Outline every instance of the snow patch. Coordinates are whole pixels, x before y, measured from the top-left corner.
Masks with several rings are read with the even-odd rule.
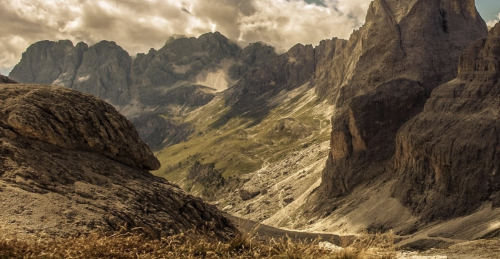
[[[89,80],[90,76],[91,75],[86,75],[88,76],[80,77],[78,79],[79,82],[83,82]]]

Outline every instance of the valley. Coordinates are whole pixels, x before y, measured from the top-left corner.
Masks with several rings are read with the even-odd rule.
[[[118,185],[133,182],[141,191],[108,194],[120,202],[113,212],[117,222],[125,222],[154,233],[155,220],[167,219],[176,230],[186,230],[187,223],[175,224],[182,213],[191,215],[190,222],[201,228],[203,220],[215,220],[222,236],[236,229],[245,232],[260,224],[260,235],[271,237],[287,234],[309,238],[318,234],[339,241],[339,236],[361,236],[365,234],[393,233],[397,248],[422,251],[419,256],[445,255],[449,258],[494,258],[500,232],[500,162],[499,135],[500,23],[489,29],[476,9],[474,0],[405,1],[374,0],[368,9],[365,23],[346,40],[335,38],[321,41],[317,46],[298,44],[281,54],[271,46],[258,42],[241,47],[216,31],[197,37],[171,37],[162,48],[132,56],[115,42],[102,41],[92,45],[67,41],[41,41],[30,46],[8,77],[0,77],[11,95],[0,96],[6,100],[18,94],[9,84],[20,82],[25,90],[28,84],[53,85],[56,91],[83,92],[90,103],[99,97],[114,107],[96,105],[104,114],[117,117],[120,122],[99,123],[102,119],[87,127],[101,129],[96,135],[81,138],[65,120],[93,114],[89,111],[61,115],[43,106],[37,120],[49,114],[53,121],[41,128],[31,128],[9,117],[11,107],[0,113],[0,134],[6,150],[31,154],[24,145],[34,139],[43,143],[28,144],[46,151],[47,157],[64,155],[58,148],[71,149],[71,161],[90,152],[90,156],[103,156],[111,159],[116,172],[131,172]],[[11,178],[31,176],[15,171],[11,164],[23,164],[14,154],[0,159],[12,172]],[[83,171],[104,175],[90,161],[85,162]],[[137,204],[122,215],[120,209],[128,198]],[[162,202],[185,212],[169,216]],[[32,183],[4,180],[16,190]],[[105,184],[93,178],[85,178],[103,192]],[[138,209],[146,214],[133,212],[145,202],[155,206]],[[104,205],[87,202],[101,212]],[[59,96],[42,87],[46,96]],[[153,194],[148,191],[147,184],[155,185]],[[490,251],[483,255],[478,247],[484,247]],[[44,131],[56,132],[44,139]],[[112,228],[118,228],[116,223],[107,219]],[[123,122],[118,112],[132,122]],[[108,139],[116,136],[119,145]],[[100,216],[92,215],[101,226]],[[11,144],[23,139],[14,149]],[[160,232],[170,228],[164,224]],[[146,176],[148,169],[155,176]],[[163,215],[156,219],[153,212]]]

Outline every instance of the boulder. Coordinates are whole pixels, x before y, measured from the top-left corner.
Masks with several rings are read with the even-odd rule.
[[[212,231],[217,238],[228,238],[236,232],[232,223],[213,206],[206,204],[200,199],[187,194],[177,186],[151,174],[147,170],[156,169],[161,165],[138,135],[131,123],[110,105],[92,96],[66,88],[37,85],[13,85],[1,84],[0,89],[0,207],[2,214],[0,221],[2,232],[19,237],[44,236],[62,237],[85,234],[98,230],[109,232],[125,229],[140,232],[155,238],[179,233],[194,229],[200,232]]]

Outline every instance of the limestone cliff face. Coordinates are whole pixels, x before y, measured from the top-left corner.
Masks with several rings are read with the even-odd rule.
[[[88,48],[83,55],[81,63],[77,71],[71,88],[85,93],[89,93],[102,99],[110,101],[112,103],[121,105],[126,104],[131,100],[131,78],[130,73],[132,64],[132,60],[128,53],[115,43],[107,41],[102,41]]]
[[[32,45],[23,54],[22,59],[20,64],[16,65],[9,76],[21,82],[30,83],[51,84],[60,76],[63,70],[72,70],[74,76],[76,65],[81,59],[81,57],[76,56],[73,64],[63,61],[74,49],[72,42],[68,40],[55,42],[47,41],[42,41]],[[70,75],[67,82],[69,83],[73,80]]]
[[[130,92],[129,88],[131,84],[130,74],[131,64],[131,58],[127,52],[113,42],[104,41],[100,42],[89,48],[85,43],[78,43],[75,47],[71,41],[66,40],[57,42],[45,41],[36,43],[29,47],[23,55],[21,62],[11,71],[10,76],[20,82],[29,83],[49,84],[69,87],[73,89],[92,94],[113,103],[122,105],[130,101]]]
[[[364,26],[352,34],[348,42],[338,42],[339,47],[328,63],[331,69],[328,74],[324,71],[319,72],[316,83],[318,94],[328,97],[335,106],[332,121],[331,152],[323,177],[322,189],[327,196],[336,196],[348,193],[358,184],[390,170],[391,165],[387,162],[394,155],[396,133],[405,122],[420,112],[427,97],[435,87],[455,77],[460,53],[473,41],[486,35],[487,31],[486,25],[475,9],[474,0],[414,0],[410,1],[376,0],[370,5]]]
[[[500,125],[499,121],[500,99],[500,27],[498,23],[490,32],[488,37],[477,41],[464,51],[461,57],[457,78],[436,88],[425,106],[424,111],[403,126],[397,136],[395,161],[397,184],[393,191],[394,195],[404,204],[427,220],[447,218],[473,212],[485,201],[491,201],[494,207],[500,207],[500,156],[499,139]]]
[[[262,65],[256,67],[256,69],[247,73],[244,79],[245,88],[249,94],[257,94],[272,91],[279,91],[285,89],[289,90],[297,87],[309,81],[314,73],[315,69],[315,63],[314,48],[310,45],[297,44],[284,54],[265,59]]]
[[[218,237],[225,238],[235,231],[230,221],[223,217],[216,208],[206,204],[200,199],[188,195],[179,188],[160,178],[151,175],[146,169],[156,169],[160,166],[158,161],[139,137],[131,123],[110,105],[94,97],[65,88],[36,85],[2,84],[0,88],[0,196],[4,198],[0,204],[2,232],[19,235],[40,235],[63,236],[89,233],[98,228],[105,231],[113,231],[125,226],[131,230],[141,231],[151,237],[174,234],[195,228],[213,230]]]

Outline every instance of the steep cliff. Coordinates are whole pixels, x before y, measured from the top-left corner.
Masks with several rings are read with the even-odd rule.
[[[122,105],[130,101],[130,92],[129,88],[131,84],[130,74],[131,64],[131,56],[114,42],[102,41],[90,47],[84,43],[79,43],[75,46],[68,40],[55,42],[47,41],[43,41],[36,43],[29,47],[23,55],[21,62],[11,71],[10,76],[23,83],[31,83],[48,84],[64,86],[87,93],[92,94],[115,104]]]
[[[438,1],[422,0],[402,1],[390,0],[377,0],[371,3],[364,26],[353,33],[348,41],[332,59],[330,63],[330,73],[318,77],[317,86],[317,93],[330,99],[334,105],[332,121],[331,150],[323,178],[321,189],[324,196],[335,197],[349,193],[359,184],[391,170],[389,160],[394,155],[396,133],[405,122],[420,112],[428,96],[435,87],[455,77],[460,53],[473,41],[486,35],[487,31],[486,25],[476,10],[474,0],[442,0]]]
[[[160,168],[159,162],[139,137],[131,123],[121,115],[110,105],[94,97],[65,88],[37,85],[1,84],[0,89],[0,192],[2,217],[0,223],[3,232],[19,235],[39,235],[64,236],[85,233],[98,229],[112,231],[125,227],[131,230],[140,231],[152,237],[173,234],[192,229],[213,231],[218,237],[225,238],[235,232],[233,226],[216,208],[206,204],[200,199],[186,194],[179,188],[163,179],[152,175],[146,170]]]
[[[457,78],[446,83],[435,89],[425,106],[424,111],[403,126],[397,136],[395,161],[397,183],[392,193],[404,204],[426,220],[442,219],[471,213],[478,209],[484,202],[491,201],[493,208],[500,207],[500,160],[499,137],[500,125],[499,120],[500,104],[499,100],[500,94],[500,24],[497,24],[490,32],[488,37],[477,41],[464,51],[461,57]]]
[[[63,81],[69,87],[71,86],[77,66],[77,64],[81,62],[81,53],[74,53],[74,47],[72,42],[68,40],[58,41],[59,42],[45,41],[38,42],[32,45],[25,51],[19,64],[10,72],[9,76],[21,82],[26,83],[52,84],[59,76],[67,70],[74,72]],[[72,60],[66,58],[67,56],[71,56]]]

